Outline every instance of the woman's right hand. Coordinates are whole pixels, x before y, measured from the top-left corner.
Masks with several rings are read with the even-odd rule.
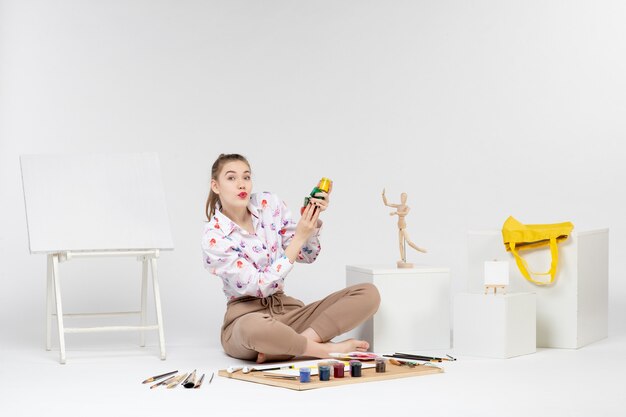
[[[295,238],[302,241],[304,243],[313,233],[317,227],[318,219],[321,210],[316,210],[316,206],[310,202],[307,206],[303,212],[299,221],[296,227],[295,234]]]
[[[315,210],[315,206],[309,203],[302,213],[300,220],[297,224],[294,236],[288,246],[285,250],[285,254],[291,263],[294,263],[302,247],[314,232],[316,228],[320,210]]]

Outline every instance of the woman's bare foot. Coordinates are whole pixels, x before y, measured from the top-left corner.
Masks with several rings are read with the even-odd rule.
[[[259,352],[257,358],[256,363],[260,364],[265,362],[266,361],[266,357],[265,354]]]
[[[346,353],[354,351],[359,351],[364,352],[369,348],[369,344],[367,341],[354,339],[349,339],[336,343],[330,342],[324,343],[320,343],[307,339],[307,346],[303,356],[308,356],[320,358],[329,358],[331,353]]]
[[[354,339],[348,339],[341,342],[333,343],[336,350],[333,352],[342,353],[346,353],[356,351],[364,352],[368,350],[369,344],[367,341]]]

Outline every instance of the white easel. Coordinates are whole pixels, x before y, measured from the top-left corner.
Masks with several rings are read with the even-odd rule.
[[[139,154],[79,155],[30,155],[21,157],[22,175],[29,232],[30,253],[45,253],[47,257],[46,349],[51,351],[51,331],[52,317],[56,316],[59,338],[60,364],[66,363],[65,334],[111,331],[141,331],[141,346],[145,346],[145,331],[157,330],[159,334],[160,359],[166,358],[159,287],[157,277],[157,259],[161,250],[173,249],[164,195],[161,183],[158,156],[154,153]],[[62,306],[59,264],[76,258],[135,257],[142,263],[141,310],[128,312],[64,314]],[[139,315],[140,325],[133,326],[65,327],[64,317]],[[157,324],[147,325],[147,293],[149,268],[151,273]],[[93,218],[98,219],[98,225],[94,227]],[[55,303],[56,314],[52,311]]]

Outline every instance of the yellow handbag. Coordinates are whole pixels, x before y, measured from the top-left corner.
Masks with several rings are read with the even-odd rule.
[[[527,280],[537,285],[548,285],[554,282],[557,270],[558,260],[558,250],[557,243],[566,239],[570,234],[575,226],[570,222],[551,224],[534,224],[524,225],[511,216],[505,221],[502,230],[503,240],[506,250],[511,252],[514,256],[518,267],[520,271]],[[530,272],[526,261],[519,255],[518,251],[536,248],[546,247],[550,247],[552,260],[550,270],[544,273]],[[550,275],[550,281],[546,282],[538,281],[532,278],[531,273],[537,275]]]

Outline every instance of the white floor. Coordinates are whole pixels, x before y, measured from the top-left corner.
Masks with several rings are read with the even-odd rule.
[[[445,374],[317,389],[301,392],[217,377],[197,391],[182,388],[151,390],[140,382],[149,376],[173,370],[188,371],[195,369],[209,374],[239,362],[225,356],[221,351],[193,346],[168,345],[167,361],[157,359],[157,347],[136,348],[131,346],[100,348],[74,348],[68,343],[67,365],[58,364],[58,351],[49,351],[36,346],[3,349],[0,384],[0,416],[38,415],[99,416],[134,416],[213,415],[218,412],[233,415],[283,415],[287,411],[293,416],[347,413],[344,415],[472,416],[626,416],[626,336],[609,338],[578,350],[541,349],[535,354],[504,360],[462,357],[458,361],[445,364]],[[419,353],[455,354],[451,351]]]

